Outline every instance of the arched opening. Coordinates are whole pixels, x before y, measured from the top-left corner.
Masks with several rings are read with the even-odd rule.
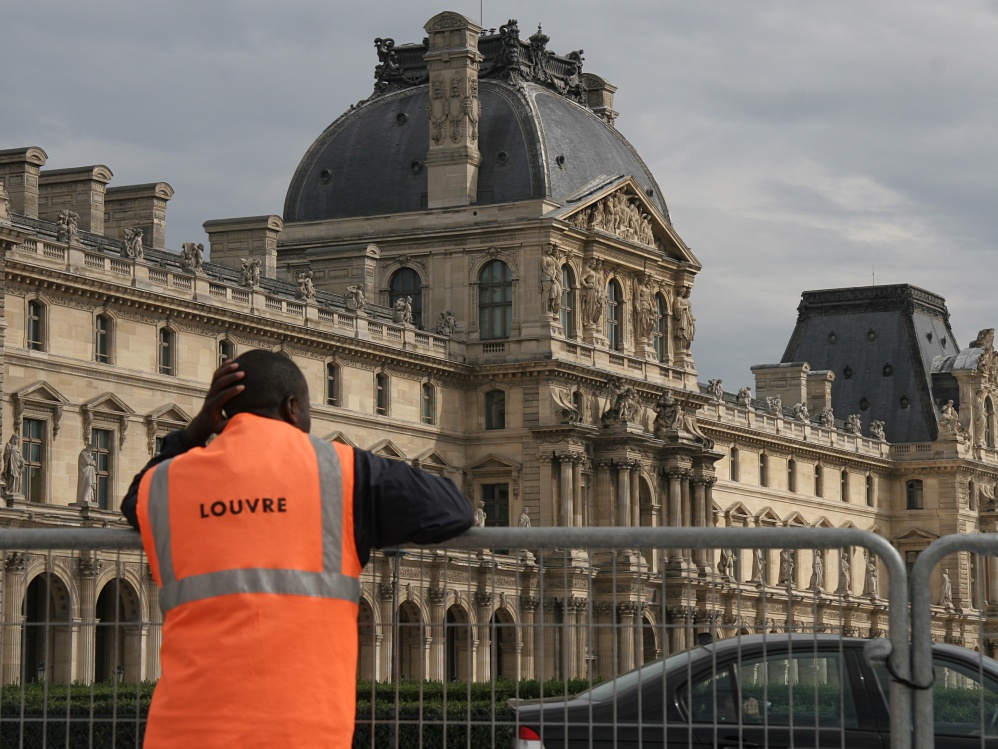
[[[394,309],[397,300],[411,298],[412,320],[414,326],[422,329],[422,302],[421,279],[417,272],[411,268],[406,267],[398,270],[392,275],[389,286],[389,308]]]
[[[658,361],[663,362],[667,361],[668,356],[667,341],[667,323],[668,307],[664,296],[660,293],[656,295],[656,304],[657,314],[656,321],[653,333],[654,347]]]
[[[562,265],[561,272],[562,293],[560,313],[560,320],[564,336],[573,340],[576,336],[575,313],[575,282],[574,275],[568,263]]]
[[[121,578],[112,578],[101,590],[97,598],[95,609],[96,626],[95,639],[95,662],[94,681],[99,682],[109,681],[116,678],[120,680],[139,681],[141,674],[140,616],[138,598],[134,589],[129,583]]]
[[[366,599],[361,598],[359,602],[358,619],[358,648],[357,679],[375,680],[377,672],[377,651],[376,632],[373,609]]]
[[[503,609],[497,609],[490,620],[491,658],[491,669],[493,679],[504,678],[513,679],[517,678],[517,665],[516,628],[512,618],[508,612]]]
[[[606,332],[609,350],[618,351],[623,349],[622,317],[623,301],[621,287],[615,279],[611,279],[608,283],[606,293],[607,327]]]
[[[466,611],[459,606],[453,605],[446,611],[445,628],[445,678],[450,682],[459,681],[467,682],[471,681],[471,661],[470,657],[472,637],[470,621]]]
[[[740,469],[739,471],[740,453],[738,447],[732,447],[730,452],[729,463],[729,477],[731,481],[739,482]]]
[[[656,520],[656,508],[654,502],[652,490],[647,481],[642,477],[639,482],[639,494],[638,498],[639,504],[640,525],[644,527],[651,527],[657,525]],[[645,560],[651,565],[653,570],[657,570],[657,549],[649,548],[643,548],[641,552]]]
[[[45,680],[61,684],[70,682],[72,670],[71,655],[70,601],[67,586],[58,578],[49,574],[43,574],[35,577],[27,587],[22,608],[24,620],[21,636],[21,683]]]
[[[787,475],[788,491],[796,493],[797,491],[797,466],[796,462],[793,458],[789,458],[787,465]]]
[[[662,655],[658,645],[657,633],[654,624],[645,616],[642,621],[642,663],[648,663],[661,657]]]
[[[398,643],[396,651],[397,665],[399,679],[413,679],[418,680],[424,678],[423,655],[423,623],[420,610],[413,602],[405,601],[399,606],[398,615]]]

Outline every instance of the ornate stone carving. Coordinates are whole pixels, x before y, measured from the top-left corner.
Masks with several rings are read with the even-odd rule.
[[[393,322],[400,325],[411,326],[413,323],[412,300],[411,296],[397,298],[393,308]]]
[[[780,553],[780,563],[778,583],[791,588],[794,582],[795,550],[789,549],[782,549]]]
[[[468,126],[468,134],[469,140],[473,143],[477,142],[478,136],[478,127],[480,116],[479,84],[477,78],[472,78],[469,82],[469,95],[465,96],[463,102],[463,114],[467,118]]]
[[[862,427],[860,414],[850,414],[847,418],[845,424],[846,431],[852,434],[858,435],[862,435]]]
[[[77,572],[80,577],[97,577],[105,567],[105,563],[95,555],[81,555],[77,560]]]
[[[63,209],[58,215],[58,226],[57,241],[72,244],[78,243],[78,226],[79,214],[68,209]]]
[[[656,416],[653,423],[653,432],[657,438],[665,438],[667,432],[681,430],[683,423],[682,405],[675,399],[670,391],[666,391],[655,405]]]
[[[729,548],[722,548],[717,566],[717,570],[719,575],[722,580],[729,581],[732,579],[732,575],[734,564],[735,552]]]
[[[824,427],[829,428],[834,428],[835,416],[832,407],[828,405],[825,405],[819,415],[819,424]]]
[[[752,401],[752,391],[750,387],[744,386],[739,389],[736,399],[739,405],[746,407],[751,407]]]
[[[720,379],[710,379],[708,383],[708,391],[713,399],[717,401],[722,401],[724,396],[723,381]]]
[[[241,258],[240,285],[245,287],[254,288],[259,286],[261,275],[261,264],[259,258]]]
[[[783,415],[783,410],[781,397],[778,395],[766,397],[766,413],[781,419]]]
[[[824,549],[815,549],[813,553],[813,558],[812,571],[809,589],[820,593],[824,591]]]
[[[953,599],[952,584],[949,575],[948,570],[944,569],[942,573],[942,581],[939,601],[939,605],[944,607],[951,608],[953,607]]]
[[[11,219],[9,196],[4,187],[4,180],[0,179],[0,221],[7,223],[9,223]]]
[[[359,314],[363,314],[366,302],[362,288],[358,285],[352,285],[347,287],[345,294],[345,304],[348,309]]]
[[[474,594],[475,605],[480,608],[486,608],[492,605],[494,595],[490,592],[483,592],[479,591]]]
[[[126,255],[131,258],[136,259],[142,259],[144,255],[143,242],[143,230],[137,227],[135,228],[126,228],[124,231],[124,239]]]
[[[97,467],[96,456],[86,445],[81,451],[78,457],[78,470],[77,503],[96,504],[97,478]]]
[[[518,597],[521,610],[529,612],[535,612],[541,602],[539,598],[527,595],[522,595]]]
[[[202,243],[187,242],[182,244],[182,249],[180,257],[180,266],[184,271],[192,273],[203,273],[204,257],[204,247]],[[246,268],[246,262],[244,259],[243,264],[244,272]],[[244,282],[243,285],[249,285]],[[260,261],[256,261],[258,265]]]
[[[573,399],[574,394],[577,390],[568,390],[552,386],[550,389],[551,396],[560,412],[561,418],[563,424],[577,424],[583,422],[583,416],[582,412]]]
[[[692,307],[689,299],[691,291],[690,286],[684,286],[677,290],[673,305],[674,331],[674,338],[680,343],[684,350],[688,350],[695,337],[695,319],[692,313]]]
[[[309,301],[315,300],[316,296],[316,292],[313,280],[314,275],[312,269],[304,269],[297,274],[297,283],[298,287],[296,293],[297,298]]]
[[[544,251],[541,259],[540,290],[546,312],[552,316],[558,315],[560,311],[563,292],[561,273],[561,267],[562,255],[556,244],[550,242]]]
[[[872,420],[870,426],[870,436],[874,439],[878,440],[882,442],[886,441],[885,426],[885,422],[881,420]]]
[[[25,552],[6,552],[4,559],[4,568],[7,573],[22,573],[26,570],[27,560]]]
[[[433,587],[427,589],[427,598],[432,605],[442,605],[446,602],[449,592],[446,588],[431,588]]]
[[[762,585],[765,581],[765,572],[766,562],[764,552],[760,547],[753,549],[753,561],[751,575],[749,582],[756,583]]]
[[[435,333],[439,335],[448,336],[453,336],[456,332],[457,323],[454,313],[449,309],[441,312],[435,327]]]
[[[23,457],[19,434],[15,431],[9,439],[3,450],[3,465],[4,497],[15,497],[21,495],[21,488],[22,476],[25,462]],[[21,421],[17,417],[16,422]]]
[[[651,277],[647,274],[642,274],[634,283],[634,292],[632,296],[634,300],[634,314],[636,334],[637,339],[650,340],[654,334],[659,318],[658,306],[654,297],[654,291]]]
[[[605,288],[606,282],[601,259],[593,258],[587,265],[580,283],[581,295],[581,311],[584,324],[598,326],[602,318],[606,301],[606,295]]]
[[[868,595],[871,599],[879,597],[879,574],[875,556],[868,555],[866,561],[866,571],[864,583],[864,595]]]
[[[608,399],[609,408],[600,416],[605,426],[615,422],[630,422],[635,421],[639,414],[640,405],[636,391],[632,387],[622,385],[619,380],[610,383],[610,395]]]
[[[478,500],[473,515],[473,527],[485,528],[487,517],[484,508],[484,502]]]
[[[810,415],[805,403],[797,403],[792,408],[793,415],[796,420],[806,423],[810,421]]]
[[[629,194],[623,189],[614,192],[582,210],[572,217],[572,223],[579,228],[599,230],[627,240],[653,247],[657,246],[650,215],[644,211],[641,201],[635,196]]]
[[[449,105],[444,92],[445,81],[442,75],[432,78],[430,85],[430,99],[426,110],[430,125],[431,140],[438,145],[443,143],[449,110]]]
[[[941,435],[958,435],[963,432],[958,413],[954,407],[954,400],[949,400],[945,405],[941,406],[938,421],[939,431]]]

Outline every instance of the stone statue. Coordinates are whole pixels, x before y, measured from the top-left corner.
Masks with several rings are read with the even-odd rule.
[[[518,526],[522,528],[531,528],[531,519],[528,510],[525,508],[523,508],[519,517]]]
[[[947,569],[944,569],[942,575],[942,580],[941,591],[939,601],[939,606],[949,607],[953,607],[952,592],[952,584]]]
[[[839,555],[839,581],[836,593],[849,595],[851,587],[851,575],[850,552],[849,548],[841,548]]]
[[[877,563],[875,557],[868,555],[866,563],[866,573],[864,594],[874,598],[879,597],[879,584]]]
[[[973,412],[974,422],[974,444],[979,445],[985,445],[986,441],[987,423],[987,415],[985,407],[985,397],[983,391],[978,391],[975,395]]]
[[[656,437],[663,438],[668,431],[677,431],[683,428],[683,412],[681,404],[673,397],[671,391],[666,391],[654,407],[656,414],[653,425],[653,431]]]
[[[444,78],[442,75],[433,78],[430,85],[431,89],[431,97],[426,109],[431,129],[431,137],[434,143],[438,145],[443,142],[448,112],[448,103],[444,95]]]
[[[413,321],[412,308],[412,296],[406,297],[399,297],[396,301],[393,308],[393,322],[397,324],[406,325],[412,325]]]
[[[11,219],[9,196],[4,187],[4,181],[0,178],[0,221],[7,223],[9,223]]]
[[[451,310],[446,310],[440,313],[440,317],[436,325],[435,331],[438,335],[453,336],[456,332],[456,318],[454,314]]]
[[[797,403],[791,408],[795,419],[805,423],[810,421],[810,417],[808,409],[805,403]]]
[[[731,580],[734,562],[734,553],[732,549],[728,548],[722,548],[717,568],[719,576],[725,580]]]
[[[691,290],[690,286],[684,286],[677,290],[673,305],[674,329],[674,337],[680,342],[684,349],[688,350],[695,337],[695,319],[692,314],[691,304],[689,298]]]
[[[636,284],[635,305],[635,319],[637,338],[648,340],[653,336],[659,318],[658,309],[653,293],[650,276],[644,273]]]
[[[486,514],[484,508],[484,502],[479,501],[476,506],[473,516],[473,523],[474,527],[486,527]]]
[[[182,249],[180,259],[180,264],[182,269],[188,272],[199,273],[203,272],[204,256],[204,247],[202,243],[187,242],[182,244]],[[243,272],[246,273],[246,260],[243,260]],[[254,259],[258,266],[259,268],[259,261]],[[257,284],[259,280],[259,275],[257,275]]]
[[[835,419],[833,410],[831,406],[826,405],[822,410],[819,416],[819,422],[821,426],[828,428],[833,428]]]
[[[793,586],[794,558],[794,554],[792,549],[783,549],[780,553],[780,566],[778,584],[789,586]]]
[[[738,404],[744,407],[750,407],[752,402],[752,391],[750,387],[744,386],[739,389],[737,396],[737,400]]]
[[[766,413],[781,419],[783,415],[782,399],[780,395],[766,396]]]
[[[88,447],[84,447],[81,451],[78,458],[78,476],[77,503],[96,504],[97,478],[97,468],[95,455]]]
[[[635,420],[638,414],[639,408],[639,404],[636,392],[632,387],[621,387],[616,393],[613,399],[611,407],[603,415],[603,420],[608,421],[617,420],[625,422]]]
[[[561,415],[563,424],[576,424],[582,421],[582,413],[573,398],[571,391],[566,391],[562,388],[552,387],[550,391],[553,399]]]
[[[560,313],[563,290],[562,283],[560,258],[557,246],[551,243],[544,252],[541,261],[541,276],[540,291],[543,296],[545,309],[552,316]]]
[[[862,435],[862,429],[860,414],[851,414],[846,418],[845,428],[847,432],[857,435]]]
[[[961,430],[961,426],[958,413],[954,407],[954,400],[949,400],[946,404],[941,407],[938,423],[940,432],[944,433],[958,434]]]
[[[25,463],[21,448],[19,435],[15,432],[10,437],[3,451],[3,477],[6,489],[6,495],[10,497],[21,495],[22,476]]]
[[[240,285],[248,287],[255,287],[259,286],[261,275],[261,264],[259,258],[241,258],[241,266]]]
[[[125,228],[124,235],[125,248],[127,256],[134,259],[142,259],[144,254],[143,245],[143,230],[140,228]]]
[[[72,244],[78,242],[78,226],[79,214],[67,209],[63,209],[58,215],[58,230],[57,241]]]
[[[750,582],[764,584],[765,568],[765,559],[763,550],[760,547],[753,550],[753,559],[752,572]]]
[[[313,280],[313,271],[310,269],[305,269],[298,273],[297,278],[298,287],[297,294],[298,298],[309,300],[315,300],[316,296],[316,292]]]
[[[723,385],[723,381],[720,379],[710,379],[708,385],[708,390],[714,400],[719,401],[723,401],[724,392]]]
[[[809,587],[811,590],[819,593],[824,591],[824,550],[820,549],[814,549],[812,573]]]
[[[873,420],[870,425],[870,435],[872,438],[883,442],[886,441],[885,426],[885,422],[881,420]]]
[[[357,285],[352,285],[347,287],[345,295],[345,304],[348,309],[359,314],[363,313],[365,305],[366,304],[363,291],[361,287]]]
[[[581,282],[581,303],[583,322],[590,325],[598,325],[602,317],[605,300],[604,279],[602,271],[602,261],[594,258],[588,264]]]

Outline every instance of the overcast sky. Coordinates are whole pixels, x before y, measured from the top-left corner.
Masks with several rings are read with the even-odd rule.
[[[794,326],[801,290],[871,284],[912,283],[945,296],[958,342],[965,347],[980,328],[998,326],[996,281],[998,230],[998,0],[938,0],[801,2],[760,0],[562,0],[486,2],[482,21],[491,29],[514,17],[527,37],[541,22],[555,52],[585,49],[585,69],[616,83],[617,124],[652,169],[666,197],[674,225],[704,266],[692,296],[698,328],[694,349],[701,380],[721,376],[729,392],[751,382],[750,365],[779,361]],[[0,81],[0,148],[37,145],[49,153],[48,169],[103,163],[114,172],[113,185],[166,180],[177,192],[168,209],[168,245],[207,240],[200,225],[208,219],[282,212],[287,185],[304,151],[333,119],[372,91],[377,36],[419,42],[424,22],[441,10],[454,10],[480,21],[479,0],[344,3],[340,0],[173,0],[169,2],[32,0],[5,4],[0,38],[5,63]]]

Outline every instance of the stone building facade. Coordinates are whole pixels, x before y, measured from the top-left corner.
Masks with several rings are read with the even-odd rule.
[[[881,533],[909,560],[940,534],[995,530],[997,374],[992,331],[962,350],[955,344],[942,298],[909,286],[804,293],[798,325],[783,362],[753,368],[755,387],[729,393],[719,380],[701,385],[690,350],[696,331],[690,291],[702,266],[673,227],[655,178],[615,127],[614,85],[582,69],[582,53],[553,54],[542,31],[522,40],[515,20],[493,32],[451,12],[431,18],[419,45],[378,39],[375,93],[326,128],[302,159],[289,188],[284,214],[206,221],[210,247],[187,241],[178,252],[164,246],[168,183],[113,187],[107,166],[48,170],[41,147],[0,150],[3,335],[0,339],[5,526],[121,527],[117,506],[135,472],[156,452],[159,439],[195,415],[218,363],[256,346],[285,353],[303,369],[312,394],[313,432],[451,477],[484,513],[485,525],[584,526],[751,526],[854,527]],[[876,562],[853,552],[635,550],[591,560],[580,550],[542,568],[531,551],[378,554],[364,571],[361,610],[361,676],[466,679],[609,675],[687,645],[693,633],[825,628],[874,637],[886,630],[886,598]],[[136,554],[9,551],[4,558],[2,680],[153,679],[158,676],[158,597],[142,558]],[[949,563],[950,594],[940,581],[936,636],[971,645],[998,594],[998,571],[968,554]]]

